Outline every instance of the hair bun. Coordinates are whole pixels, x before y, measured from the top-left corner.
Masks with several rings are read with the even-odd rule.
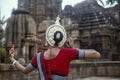
[[[55,23],[56,24],[50,25],[46,31],[46,39],[49,45],[51,46],[55,46],[62,47],[64,44],[66,40],[66,32],[63,26],[61,24],[60,26],[59,19],[61,18],[57,17],[57,19]]]

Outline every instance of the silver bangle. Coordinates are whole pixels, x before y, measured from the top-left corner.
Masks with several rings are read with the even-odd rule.
[[[18,61],[14,60],[12,64],[15,68],[15,63]]]

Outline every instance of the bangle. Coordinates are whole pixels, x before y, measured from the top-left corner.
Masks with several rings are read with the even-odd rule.
[[[18,61],[14,60],[12,64],[15,68],[15,63]]]

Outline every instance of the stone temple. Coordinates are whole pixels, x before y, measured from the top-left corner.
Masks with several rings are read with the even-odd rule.
[[[30,13],[36,22],[37,25],[40,25],[38,24],[42,22],[42,21],[47,19],[48,18],[52,20],[56,20],[55,19],[59,13],[59,15],[61,15],[62,9],[61,5],[62,1],[63,0],[18,0],[18,8],[22,3],[24,7],[24,8],[30,11]]]
[[[38,49],[37,50],[37,45],[40,41],[36,36],[36,25],[34,20],[30,15],[28,11],[26,10],[21,6],[22,7],[17,8],[19,9],[13,11],[11,16],[8,20],[6,28],[6,35],[5,46],[7,49],[8,51],[12,46],[12,44],[15,44],[15,57],[22,62],[23,62],[24,65],[25,61],[27,63],[31,60],[32,56],[36,54]]]
[[[86,0],[82,2],[77,4],[73,7],[69,5],[66,5],[66,6],[62,12],[61,21],[62,25],[64,25],[67,31],[71,34],[74,39],[75,47],[82,48],[92,48],[97,50],[100,51],[100,52],[103,57],[102,61],[103,60],[119,60],[120,58],[120,50],[119,52],[120,46],[119,47],[120,41],[120,28],[119,17],[118,13],[119,13],[117,9],[118,8],[117,4],[115,7],[109,8],[104,8],[99,5],[96,1],[97,0]],[[39,31],[37,32],[43,31],[38,29]],[[41,26],[38,27],[42,28],[41,27]],[[46,21],[48,21],[47,19]],[[41,22],[40,24],[42,24]]]
[[[120,60],[120,49],[120,27],[118,9],[117,11],[118,7],[117,4],[115,7],[109,8],[104,8],[97,3],[96,0],[86,0],[82,2],[75,5],[74,7],[70,5],[66,5],[63,11],[61,5],[62,1],[63,0],[18,0],[18,9],[13,11],[12,14],[7,23],[6,32],[6,40],[5,44],[7,49],[9,49],[12,45],[14,42],[16,45],[16,58],[21,60],[21,58],[23,58],[22,60],[28,63],[32,56],[38,52],[38,51],[42,51],[46,49],[45,32],[49,25],[53,24],[57,15],[60,15],[61,20],[61,24],[64,26],[67,31],[68,34],[72,35],[72,36],[74,40],[74,46],[78,48],[85,49],[94,49],[98,50],[101,54],[103,56],[101,60],[109,60],[116,61]]]
[[[89,76],[108,77],[120,77],[120,24],[120,15],[118,14],[120,9],[117,5],[113,7],[109,8],[104,8],[97,3],[96,0],[84,0],[83,2],[79,3],[74,6],[68,5],[67,4],[63,10],[62,10],[61,6],[62,0],[18,0],[18,9],[12,11],[11,16],[7,21],[5,40],[5,46],[8,54],[9,49],[11,48],[14,43],[15,45],[15,57],[21,64],[26,65],[29,63],[33,55],[34,55],[40,51],[42,51],[46,50],[47,46],[45,39],[45,32],[48,27],[55,22],[56,16],[59,15],[61,19],[60,21],[61,23],[65,28],[67,32],[67,34],[69,34],[73,37],[74,41],[74,45],[76,48],[85,49],[95,49],[99,51],[103,57],[99,60],[91,61],[90,62],[86,61],[72,62],[70,66],[70,72],[68,76],[68,80],[85,80],[81,78],[91,77]],[[5,60],[7,62],[3,63],[0,63],[0,79],[5,80],[38,80],[38,74],[37,70],[34,71],[27,75],[22,74],[21,72],[14,68],[12,64],[9,64],[8,55]],[[0,34],[3,30],[0,26]],[[0,39],[2,39],[2,35],[0,35]],[[99,80],[98,77],[97,80]]]
[[[71,25],[70,23],[67,27],[68,31],[75,39],[74,38],[75,46],[77,47],[85,49],[95,49],[100,52],[102,56],[102,60],[120,60],[120,45],[119,47],[120,41],[120,27],[118,11],[116,8],[119,6],[115,6],[114,8],[110,8],[106,9],[100,6],[96,1],[97,0],[86,0],[82,2],[77,4],[73,7],[69,5],[67,5],[63,11],[63,17],[65,17],[69,19],[71,19]]]

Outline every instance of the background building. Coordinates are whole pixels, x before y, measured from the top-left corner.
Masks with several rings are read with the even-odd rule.
[[[63,26],[64,25],[68,33],[72,35],[74,39],[75,45],[76,47],[81,48],[90,48],[98,50],[101,54],[103,59],[101,60],[120,60],[120,38],[120,26],[118,13],[117,8],[117,6],[116,6],[112,8],[104,8],[98,4],[96,0],[86,0],[82,2],[77,4],[73,7],[70,5],[66,5],[63,11],[61,10],[61,6],[62,0],[19,0],[18,3],[18,9],[21,5],[22,4],[24,8],[28,10],[35,21],[36,22],[37,36],[40,40],[41,38],[43,42],[40,43],[40,45],[45,45],[44,33],[47,28],[47,27],[44,26],[48,26],[53,23],[57,15],[59,14],[61,18],[61,22]],[[46,48],[44,47],[46,46],[39,46],[38,49],[40,51]]]
[[[41,40],[37,39],[36,34],[37,33],[36,29],[36,25],[34,20],[30,15],[30,13],[21,6],[22,7],[20,7],[16,10],[13,11],[11,17],[8,19],[6,29],[5,42],[5,46],[8,53],[9,51],[9,49],[13,46],[11,45],[15,44],[15,58],[19,60],[18,61],[24,64],[27,63],[29,63],[33,56],[37,53],[38,49],[38,44],[40,41]],[[7,63],[8,61],[8,57],[6,61]]]
[[[100,5],[99,6],[96,0],[86,0],[82,2],[75,5],[73,8],[71,5],[67,5],[63,11],[63,16],[67,18],[70,18],[72,23],[70,24],[69,28],[71,28],[71,30],[69,30],[74,37],[76,35],[76,33],[78,33],[80,35],[76,37],[77,43],[75,44],[76,45],[76,44],[80,46],[80,48],[83,48],[83,49],[95,49],[100,52],[102,56],[102,60],[120,60],[120,51],[119,48],[120,48],[120,46],[118,45],[120,43],[120,39],[119,39],[120,37],[119,36],[120,36],[120,26],[119,26],[120,23],[119,22],[119,16],[118,16],[118,12],[116,8],[117,6],[114,7],[114,8],[109,8],[109,9],[106,9],[100,6]],[[71,24],[78,24],[78,27],[77,27],[78,29],[76,29],[77,31],[73,31],[72,27],[75,28],[76,26],[73,27],[73,26],[71,26]],[[115,12],[115,10],[117,11]],[[79,30],[79,32],[77,32]],[[79,44],[78,44],[79,41]]]
[[[68,79],[71,80],[78,80],[85,77],[95,76],[104,77],[120,77],[120,27],[118,10],[118,6],[106,9],[98,5],[98,3],[94,0],[86,0],[81,3],[76,4],[73,8],[71,5],[67,5],[61,14],[61,4],[62,0],[19,0],[18,5],[18,9],[13,11],[10,18],[8,19],[6,29],[5,42],[5,46],[7,50],[7,54],[13,43],[15,43],[16,44],[15,51],[16,52],[15,57],[19,62],[24,64],[26,65],[31,60],[32,56],[36,54],[39,51],[45,50],[46,49],[45,32],[49,25],[53,24],[56,17],[59,14],[61,18],[61,23],[65,28],[66,29],[68,34],[71,34],[74,40],[74,46],[78,48],[82,48],[87,49],[92,48],[97,50],[101,53],[103,61],[88,62],[88,61],[81,62],[75,63],[71,63],[70,67],[70,74],[68,75]],[[5,80],[38,80],[38,72],[34,71],[27,75],[27,76],[23,74],[14,68],[12,64],[5,64],[8,63],[8,57],[6,57],[6,63],[0,64],[0,79]],[[2,28],[1,27],[0,32],[1,33],[2,32]],[[105,60],[109,60],[110,61],[105,61]],[[0,38],[2,38],[1,34]]]
[[[62,0],[18,0],[18,9],[22,3],[23,7],[24,5],[24,8],[30,11],[30,13],[35,20],[38,27],[39,23],[40,23],[44,20],[48,18],[52,20],[56,20],[55,19],[59,13],[59,15],[61,15],[62,7],[61,6]]]

